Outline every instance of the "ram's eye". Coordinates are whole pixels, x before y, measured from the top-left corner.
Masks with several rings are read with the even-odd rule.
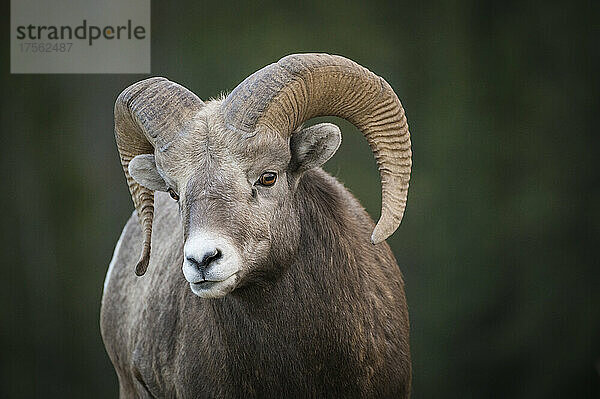
[[[167,191],[174,200],[177,201],[179,200],[179,195],[171,188],[170,187]]]
[[[258,181],[261,185],[266,186],[271,186],[275,183],[277,178],[277,174],[273,172],[264,172],[260,177]]]

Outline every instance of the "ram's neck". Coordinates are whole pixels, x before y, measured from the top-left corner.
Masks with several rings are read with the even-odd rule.
[[[330,304],[337,305],[340,309],[353,306],[365,292],[365,285],[372,283],[372,277],[377,275],[379,271],[365,270],[365,265],[373,263],[376,251],[381,252],[388,262],[393,260],[387,246],[381,245],[377,251],[368,240],[374,224],[355,198],[335,179],[320,169],[307,172],[299,183],[296,207],[301,221],[298,246],[292,262],[274,266],[281,271],[274,279],[263,284],[254,284],[238,289],[225,301],[229,310],[237,318],[246,315],[253,323],[263,317],[271,321],[281,315],[282,323],[290,323],[290,317],[297,318],[296,322],[310,322]]]
[[[274,386],[282,380],[303,385],[298,376],[310,376],[311,384],[331,386],[336,380],[358,385],[344,390],[356,390],[356,397],[366,388],[357,384],[368,379],[360,373],[369,368],[374,369],[387,349],[384,337],[395,337],[399,334],[396,327],[407,323],[393,314],[385,320],[373,319],[377,307],[392,309],[405,309],[401,277],[387,244],[372,245],[369,240],[374,223],[354,198],[334,178],[317,169],[300,182],[298,207],[302,221],[297,254],[292,264],[280,265],[283,271],[273,282],[238,289],[223,299],[209,302],[213,316],[205,319],[210,325],[211,337],[219,348],[219,354],[236,366],[235,374],[267,384],[266,379],[278,376]]]

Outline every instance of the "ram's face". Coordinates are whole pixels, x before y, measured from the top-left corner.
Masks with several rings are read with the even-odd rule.
[[[173,181],[174,189],[179,198],[185,240],[184,251],[183,273],[193,292],[200,297],[220,297],[232,291],[242,282],[249,280],[253,272],[263,272],[271,256],[274,231],[278,220],[289,220],[289,189],[287,172],[290,156],[286,141],[275,135],[267,141],[262,137],[241,138],[223,129],[213,129],[197,137],[192,146],[185,142],[186,149],[173,149],[178,153],[186,153],[185,173],[173,173],[182,177]]]
[[[378,244],[392,234],[400,224],[405,207],[412,161],[409,131],[403,107],[390,85],[382,78],[352,61],[341,56],[325,54],[293,54],[268,65],[249,76],[222,99],[205,102],[185,87],[161,77],[148,78],[131,85],[121,92],[115,102],[115,138],[121,161],[142,229],[141,255],[134,269],[138,276],[144,275],[150,262],[154,200],[153,190],[169,191],[179,201],[185,236],[184,273],[195,293],[204,297],[219,297],[227,294],[254,276],[273,275],[264,271],[284,268],[299,234],[300,224],[293,204],[309,200],[294,193],[297,182],[305,171],[321,165],[335,153],[341,141],[340,129],[330,124],[319,124],[303,129],[301,125],[313,117],[330,115],[346,119],[362,132],[375,155],[382,182],[382,214],[371,236],[371,243]]]
[[[218,117],[207,114],[199,121],[193,132],[157,149],[154,155],[141,155],[132,161],[129,170],[137,182],[153,190],[167,191],[178,202],[184,235],[183,273],[193,292],[200,297],[209,298],[222,297],[240,286],[273,276],[277,273],[276,265],[292,254],[298,241],[299,223],[292,199],[297,180],[305,169],[299,166],[297,154],[300,150],[279,134],[265,132],[247,138],[224,128]],[[332,136],[334,149],[328,153],[330,157],[339,144],[339,128],[326,125]]]

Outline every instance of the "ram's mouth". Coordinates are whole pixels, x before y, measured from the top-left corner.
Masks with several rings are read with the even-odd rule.
[[[206,280],[201,282],[191,283],[194,287],[195,287],[203,289],[209,289],[214,286],[214,285],[223,282],[221,281],[210,281]]]
[[[230,292],[235,288],[237,281],[237,277],[238,273],[236,272],[225,279],[220,281],[215,281],[205,280],[197,282],[190,283],[190,287],[193,293],[203,298],[219,298],[224,296]]]

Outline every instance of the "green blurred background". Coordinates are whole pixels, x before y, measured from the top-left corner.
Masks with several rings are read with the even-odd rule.
[[[405,277],[410,314],[415,398],[599,398],[600,342],[600,272],[594,251],[600,242],[600,186],[598,132],[595,122],[599,109],[599,2],[446,1],[420,2],[380,2],[333,1],[232,3],[225,1],[152,2],[152,75],[162,75],[183,84],[205,99],[231,89],[250,73],[290,53],[314,51],[344,55],[375,71],[392,85],[406,107],[413,141],[414,163],[407,211],[401,228],[389,240]],[[1,197],[0,398],[101,398],[117,396],[117,381],[99,334],[99,310],[105,272],[121,229],[133,209],[117,155],[113,134],[113,103],[120,90],[145,75],[9,75],[9,8],[3,5],[0,174],[3,193]],[[334,119],[342,127],[345,142],[325,168],[346,184],[375,219],[379,214],[380,191],[377,171],[366,142],[351,125]]]

